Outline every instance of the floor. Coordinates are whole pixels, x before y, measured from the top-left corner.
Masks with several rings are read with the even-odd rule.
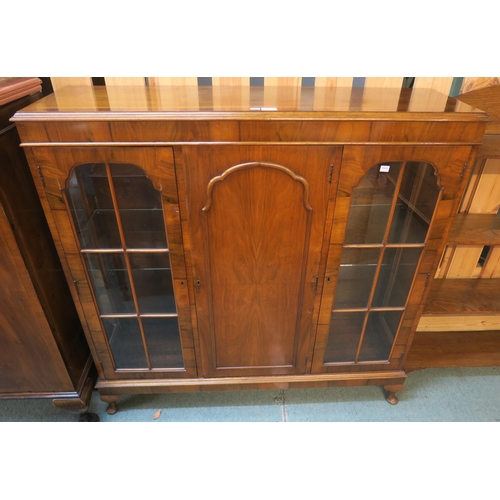
[[[393,407],[385,401],[382,387],[378,386],[318,389],[295,389],[285,390],[191,393],[152,395],[123,395],[118,401],[118,411],[114,416],[106,413],[106,404],[100,401],[97,391],[93,392],[89,412],[96,413],[102,422],[500,422],[500,367],[483,368],[429,369],[411,372],[405,384],[405,390],[398,393],[399,403]],[[24,399],[20,400],[0,400],[0,422],[78,422],[79,416],[54,407],[50,400]]]

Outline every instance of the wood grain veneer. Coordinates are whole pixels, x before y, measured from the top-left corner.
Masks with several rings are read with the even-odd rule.
[[[261,88],[238,85],[206,87],[166,85],[94,88],[91,96],[87,89],[65,88],[15,115],[38,191],[99,371],[99,391],[114,413],[119,393],[230,388],[382,384],[388,392],[388,401],[394,404],[406,378],[403,367],[451,226],[467,183],[488,119],[483,112],[429,89],[401,89],[400,79],[382,82],[388,88],[359,88],[319,87],[301,87],[295,78],[278,87],[269,80]],[[89,281],[65,189],[76,164],[105,164],[111,187],[113,165],[132,164],[141,169],[161,194],[176,300],[184,367],[153,368],[150,354],[142,368],[117,368],[94,290]],[[412,174],[415,185],[404,202],[409,208],[432,201],[434,208],[417,224],[431,224],[428,234],[419,244],[380,244],[380,248],[419,248],[421,252],[415,274],[407,279],[410,292],[391,338],[384,314],[379,316],[379,340],[389,346],[385,355],[371,345],[366,358],[362,336],[353,360],[339,363],[324,362],[352,192],[374,167],[385,162],[411,164],[417,173],[425,166],[427,174]],[[131,269],[120,217],[117,221],[126,270]],[[429,197],[418,186],[435,185],[435,194]],[[146,334],[140,329],[138,345],[147,346]],[[390,202],[391,216],[402,203]],[[117,196],[111,192],[112,205],[117,212]],[[137,293],[129,295],[138,310]],[[397,194],[402,186],[401,178],[394,186]],[[376,262],[380,274],[383,253]],[[386,306],[387,317],[395,310]],[[369,303],[376,291],[372,286]]]
[[[8,121],[15,111],[40,98],[40,94],[35,94],[2,106],[0,111],[0,235],[2,250],[0,260],[0,398],[35,397],[54,398],[54,404],[76,411],[85,411],[90,399],[92,382],[89,378],[92,362],[84,334],[63,273],[24,154],[19,146],[20,140],[16,130]]]

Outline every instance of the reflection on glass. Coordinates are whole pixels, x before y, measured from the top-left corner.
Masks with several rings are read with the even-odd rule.
[[[437,178],[433,165],[423,162],[394,162],[375,164],[353,190],[346,231],[345,244],[342,254],[331,320],[331,326],[324,359],[325,363],[342,362],[387,361],[405,308],[440,192]],[[359,357],[355,357],[359,339],[363,336]],[[377,276],[373,297],[370,303],[375,276]],[[414,248],[402,247],[412,243]],[[383,239],[388,233],[387,242]]]
[[[391,209],[396,186],[402,166],[402,162],[391,162],[378,164],[371,168],[363,178],[358,186],[353,189],[345,239],[345,244],[359,244],[382,243]]]
[[[147,361],[137,318],[103,318],[103,323],[111,350],[115,363],[117,369],[132,369],[137,368],[148,369]]]
[[[334,309],[362,308],[366,308],[372,287],[375,274],[381,249],[347,249],[343,249],[338,281],[336,294],[334,304]]]
[[[100,254],[84,254],[84,257],[99,308],[100,314],[136,313],[129,279],[123,254],[119,253],[102,253]]]
[[[134,165],[114,163],[110,164],[97,163],[77,166],[72,175],[67,192],[71,212],[82,248],[88,251],[82,252],[116,367],[120,369],[148,369],[148,354],[152,368],[183,368],[183,361],[178,320],[177,316],[169,254],[163,250],[167,248],[167,242],[161,195],[142,169]],[[147,349],[146,353],[141,333],[141,327],[145,336]],[[123,232],[125,248],[120,237],[119,226]],[[160,318],[153,316],[164,314],[173,316]],[[138,311],[135,306],[134,296],[137,300]]]
[[[324,363],[345,362],[354,362],[366,312],[356,313],[333,313],[330,328],[329,337],[324,359]]]
[[[439,189],[432,165],[421,162],[408,162],[405,168],[400,191],[388,240],[389,243],[424,243],[437,201],[439,193]]]
[[[143,323],[152,366],[152,368],[184,368],[178,323],[177,318],[143,318]]]
[[[125,241],[127,248],[141,249],[142,248],[167,248],[163,215],[162,210],[120,210],[119,211],[124,233]]]
[[[369,315],[365,333],[362,344],[358,361],[381,361],[388,360],[390,352],[399,324],[403,311],[384,311],[382,312],[370,312]]]
[[[134,284],[136,291],[141,314],[162,313],[175,313],[176,311],[172,278],[168,254],[164,253],[139,253],[130,255],[130,259]]]
[[[372,304],[372,307],[404,307],[407,299],[421,252],[423,248],[387,248],[385,251]]]
[[[167,248],[161,194],[154,186],[151,180],[147,178],[143,170],[133,165],[125,164],[111,164],[111,170],[117,203],[124,232],[127,248]]]
[[[106,174],[105,165],[92,163],[78,166],[74,171],[69,181],[68,200],[75,225],[80,244],[83,249],[112,248],[121,248],[121,245],[116,218],[113,207],[110,189]]]

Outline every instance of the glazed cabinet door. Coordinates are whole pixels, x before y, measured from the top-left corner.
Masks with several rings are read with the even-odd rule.
[[[450,226],[458,198],[463,190],[462,172],[471,152],[471,147],[373,147],[345,146],[343,155],[326,273],[325,277],[313,363],[313,372],[355,372],[402,368],[405,353],[418,322],[423,295],[434,274],[444,246],[444,237]]]
[[[131,378],[192,377],[197,376],[194,351],[173,157],[172,148],[35,148],[33,152],[40,179],[42,199],[56,244],[95,358],[99,364],[101,377],[107,379]]]
[[[339,165],[340,148],[288,146],[186,146],[176,151],[176,166],[185,178],[187,206],[186,215],[189,231],[196,299],[196,307],[204,375],[213,377],[288,374],[304,373],[307,369],[317,288],[317,283],[330,198],[334,164]]]

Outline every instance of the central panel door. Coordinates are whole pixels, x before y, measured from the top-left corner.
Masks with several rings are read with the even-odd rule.
[[[208,376],[245,376],[304,373],[307,366],[324,232],[328,208],[335,149],[330,147],[256,147],[184,147],[179,163],[186,178],[190,243],[192,252],[197,314],[204,374]]]

